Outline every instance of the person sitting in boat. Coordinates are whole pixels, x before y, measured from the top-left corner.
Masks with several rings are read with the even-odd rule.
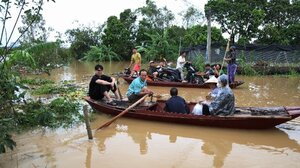
[[[206,115],[230,115],[234,114],[235,110],[235,99],[234,95],[232,91],[228,85],[228,76],[224,74],[218,78],[218,82],[217,85],[219,89],[217,95],[211,102],[207,101],[202,102],[203,108],[203,114]]]
[[[182,97],[178,96],[178,92],[177,88],[174,87],[170,89],[170,92],[171,98],[169,98],[166,102],[164,109],[165,111],[170,112],[183,113],[188,114],[190,111],[188,106],[186,102]]]
[[[210,64],[206,64],[205,67],[205,72],[204,70],[205,75],[204,73],[204,78],[209,79],[213,74],[214,76],[214,72]]]
[[[211,90],[211,92],[206,96],[206,100],[212,100],[217,96],[219,88],[217,86],[218,80],[215,76],[211,76],[211,78],[210,78],[204,83],[208,85]]]
[[[206,96],[206,100],[208,101],[212,101],[217,95],[218,94],[218,90],[219,88],[217,86],[218,79],[214,76],[213,76],[205,82],[206,86],[207,84],[211,90],[211,92]],[[192,114],[197,115],[202,115],[203,113],[203,108],[202,101],[199,101],[194,107],[192,111]]]
[[[140,74],[139,77],[135,78],[131,83],[129,86],[126,94],[130,103],[133,103],[137,101],[145,95],[148,94],[153,94],[153,92],[149,89],[147,88],[147,84],[146,80],[147,76],[147,71],[145,69],[141,69],[143,70],[140,70]]]
[[[215,64],[213,67],[214,74],[216,78],[223,74],[224,74],[224,72],[221,68],[221,64]]]
[[[204,72],[196,73],[200,75],[201,75],[204,81],[208,80],[210,77],[214,75],[214,72],[210,64],[205,64],[205,68]]]
[[[165,69],[167,62],[165,58],[163,58],[163,60],[159,62],[159,64],[156,68],[158,73],[162,72],[163,70],[164,67]]]
[[[154,61],[150,61],[149,64],[148,75],[150,78],[151,81],[153,79],[155,82],[157,79],[158,74],[157,67],[155,66],[155,62]]]
[[[108,76],[104,75],[103,72],[104,69],[102,65],[98,64],[95,67],[95,74],[92,78],[89,84],[89,89],[88,94],[92,99],[97,100],[102,100],[104,97],[107,98],[108,102],[108,104],[115,105],[117,105],[116,104],[112,99],[109,94],[110,89],[115,95],[116,99],[119,99],[120,97],[117,91],[117,89],[115,83],[115,78]]]

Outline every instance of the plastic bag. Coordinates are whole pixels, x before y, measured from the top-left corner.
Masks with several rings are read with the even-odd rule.
[[[192,114],[197,115],[202,115],[203,113],[202,112],[202,108],[203,108],[202,104],[197,103],[194,107],[192,113]]]

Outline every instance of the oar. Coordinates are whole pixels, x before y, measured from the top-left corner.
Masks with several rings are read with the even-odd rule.
[[[136,106],[145,99],[148,95],[147,93],[146,95],[145,95],[140,99],[136,102],[127,108],[116,116],[112,118],[112,119],[100,126],[97,130],[101,129],[108,126],[112,123],[117,119],[126,113],[131,109]]]

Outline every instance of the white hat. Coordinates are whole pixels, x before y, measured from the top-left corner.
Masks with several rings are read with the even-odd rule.
[[[218,81],[218,79],[214,76],[210,77],[207,81],[204,82],[207,83],[217,83]]]

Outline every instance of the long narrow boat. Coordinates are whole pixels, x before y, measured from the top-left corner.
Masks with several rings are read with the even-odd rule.
[[[165,100],[158,100],[155,102],[145,102],[127,112],[124,116],[134,118],[146,120],[151,120],[156,121],[177,123],[181,124],[194,125],[214,127],[228,128],[249,129],[264,129],[271,128],[300,116],[300,107],[244,107],[236,108],[236,113],[231,116],[210,116],[187,114],[182,114],[169,112],[165,112],[163,108],[165,104]],[[89,103],[92,108],[99,112],[100,112],[112,115],[117,115],[128,107],[131,105],[126,101],[118,101],[116,106],[112,106],[104,102],[100,101],[96,101],[88,97],[83,98]],[[196,103],[192,102],[188,104],[192,112],[192,110]]]
[[[166,81],[158,80],[156,81],[148,80],[147,83],[150,86],[156,86],[173,87],[179,87],[196,88],[209,88],[208,84],[200,84],[188,83],[178,82]],[[243,84],[245,82],[241,80],[239,80],[229,85],[231,88],[235,88]],[[136,78],[132,77],[131,77],[123,75],[124,76],[120,76],[129,84]]]

